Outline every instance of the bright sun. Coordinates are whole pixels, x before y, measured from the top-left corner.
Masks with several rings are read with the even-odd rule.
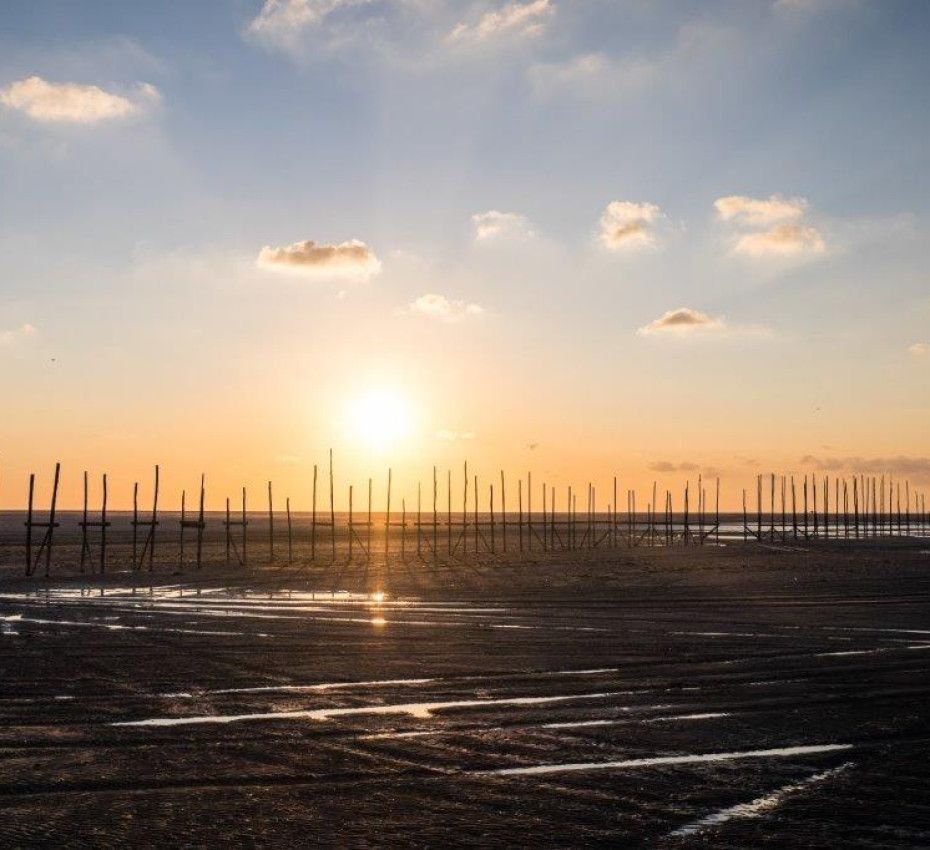
[[[401,395],[394,391],[386,389],[374,389],[350,402],[348,410],[348,424],[353,438],[373,449],[385,449],[393,446],[411,431],[411,414],[409,404]]]

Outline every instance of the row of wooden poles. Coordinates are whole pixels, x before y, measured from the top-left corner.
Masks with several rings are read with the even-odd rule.
[[[399,520],[392,511],[392,470],[388,470],[383,532],[384,559],[391,553],[392,529],[399,528],[400,560],[410,555],[438,560],[444,547],[446,558],[467,557],[471,543],[473,555],[558,550],[703,544],[709,540],[720,542],[720,478],[714,481],[712,511],[703,479],[698,476],[695,512],[690,482],[684,486],[682,511],[676,516],[672,492],[665,490],[661,517],[657,509],[659,492],[655,483],[644,511],[638,511],[636,490],[626,490],[626,512],[618,510],[618,478],[613,478],[613,499],[602,514],[597,512],[595,487],[588,483],[583,513],[579,513],[578,492],[567,486],[564,512],[557,512],[555,488],[542,483],[542,510],[533,512],[531,473],[517,482],[517,521],[506,510],[506,476],[500,472],[500,491],[488,485],[488,513],[479,513],[478,476],[470,476],[465,463],[461,512],[453,512],[453,472],[447,471],[445,521],[440,519],[438,469],[433,467],[431,510],[424,511],[421,484],[417,485],[416,511],[408,513],[406,499],[401,499]],[[824,475],[819,491],[817,476],[802,478],[770,475],[768,513],[764,514],[764,478],[757,477],[755,518],[750,515],[746,489],[742,490],[742,540],[809,539],[813,537],[856,538],[927,533],[930,525],[924,494],[913,493],[905,481],[903,509],[900,482],[886,481],[885,476],[833,478],[833,503],[830,499],[831,479]],[[26,522],[25,573],[32,576],[43,561],[46,575],[50,573],[60,477],[60,465],[56,463],[48,519],[37,519],[34,507],[35,475],[30,473]],[[151,511],[139,511],[139,482],[133,484],[132,530],[132,570],[154,569],[159,512],[160,468],[155,466]],[[318,512],[318,466],[313,467],[311,523],[309,542],[311,563],[326,544],[317,531],[327,532],[333,563],[337,557],[337,530],[332,450],[329,454],[328,511]],[[99,573],[107,568],[108,486],[106,473],[102,479],[102,505],[98,520],[89,518],[88,476],[85,471],[81,535],[80,568],[84,573],[93,557],[90,534],[98,532]],[[350,563],[358,552],[369,562],[373,553],[373,481],[368,478],[367,511],[357,520],[354,485],[348,488],[347,546]],[[225,562],[247,566],[249,537],[246,488],[242,487],[240,508],[233,512],[230,498],[225,498]],[[179,565],[183,569],[189,537],[193,532],[196,566],[202,565],[205,528],[205,479],[202,475],[196,512],[188,512],[186,491],[182,491],[179,525]],[[275,562],[275,516],[272,483],[268,481],[268,562]],[[285,501],[287,563],[293,560],[294,534],[289,496]],[[408,545],[407,528],[413,527],[413,545]],[[45,530],[36,549],[35,530]]]
[[[763,475],[757,476],[755,526],[752,530],[746,490],[742,490],[743,538],[782,540],[816,537],[853,538],[888,536],[909,536],[912,532],[924,534],[930,521],[924,493],[911,492],[910,481],[904,481],[902,506],[902,482],[879,476],[854,475],[850,478],[823,475],[820,490],[820,508],[818,512],[818,480],[815,475],[796,482],[795,476],[778,476],[771,474],[766,489]],[[768,490],[768,521],[763,521],[764,489]],[[831,504],[831,482],[833,496]]]

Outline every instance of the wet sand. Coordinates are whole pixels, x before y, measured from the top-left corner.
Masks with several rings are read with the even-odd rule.
[[[510,846],[921,847],[930,844],[930,556],[920,541],[858,544],[840,541],[799,547],[777,545],[540,554],[534,560],[431,564],[275,566],[244,574],[215,564],[193,575],[111,573],[104,581],[74,578],[24,581],[10,564],[0,587],[0,842],[5,846],[201,846],[225,843],[258,846]]]

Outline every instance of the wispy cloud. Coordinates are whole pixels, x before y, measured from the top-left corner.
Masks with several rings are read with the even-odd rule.
[[[256,264],[261,268],[313,278],[340,279],[367,281],[381,272],[381,263],[371,249],[361,241],[353,240],[337,244],[319,244],[310,240],[281,247],[266,246],[261,249]]]
[[[160,102],[160,93],[155,87],[147,83],[138,83],[128,96],[108,91],[97,86],[70,82],[58,83],[48,81],[38,76],[31,76],[12,83],[0,90],[0,102],[7,107],[21,112],[36,121],[47,123],[91,124],[138,115],[146,109]]]
[[[663,216],[660,208],[656,204],[625,201],[612,201],[605,209],[599,222],[599,237],[602,244],[610,251],[625,251],[653,247],[656,243],[655,224]]]
[[[743,39],[735,28],[698,22],[689,22],[680,27],[673,42],[664,49],[651,53],[631,53],[619,57],[603,52],[582,53],[554,62],[540,62],[530,67],[528,74],[534,93],[539,97],[561,96],[585,100],[617,99],[660,87],[680,92],[697,85],[706,85],[707,76],[717,76],[732,66],[733,57],[741,50]]]
[[[814,227],[785,223],[764,231],[743,234],[737,240],[734,247],[735,253],[756,258],[769,256],[788,257],[823,254],[827,248],[819,231]]]
[[[908,348],[908,353],[915,358],[922,358],[930,355],[930,343],[922,342],[918,342],[911,344]]]
[[[486,11],[474,22],[461,21],[449,33],[446,39],[449,43],[470,43],[482,42],[504,36],[514,36],[523,37],[537,35],[543,31],[549,18],[555,13],[556,7],[552,0],[529,0],[529,2],[510,2],[496,9]]]
[[[803,467],[811,467],[820,471],[827,471],[881,475],[886,474],[898,476],[912,476],[923,479],[930,478],[930,457],[897,455],[899,456],[866,458],[857,456],[837,457],[805,455],[799,462]]]
[[[661,473],[684,472],[694,472],[701,469],[700,465],[692,462],[684,461],[679,463],[675,463],[665,460],[659,460],[648,465],[648,470]]]
[[[801,218],[807,209],[808,203],[804,198],[787,198],[774,194],[767,198],[761,199],[738,195],[725,196],[715,200],[714,206],[720,219],[755,226],[765,226]]]
[[[284,50],[293,50],[299,46],[302,35],[307,31],[321,26],[332,15],[340,10],[360,6],[370,5],[374,0],[266,0],[256,17],[247,26],[246,33],[269,47]]]
[[[502,239],[527,239],[535,237],[535,233],[529,220],[521,214],[494,210],[474,214],[471,219],[475,229],[474,237],[476,242],[487,242]]]
[[[667,312],[647,325],[638,329],[637,333],[641,335],[667,334],[676,335],[690,335],[696,333],[705,333],[725,330],[726,326],[723,317],[712,317],[700,311],[684,307]]]
[[[34,336],[37,332],[37,328],[31,324],[26,323],[14,329],[0,330],[0,346],[11,346],[23,340]]]
[[[399,312],[423,316],[447,323],[456,323],[468,318],[478,317],[484,313],[484,309],[477,304],[458,300],[450,299],[443,295],[435,293],[428,293],[420,296]]]

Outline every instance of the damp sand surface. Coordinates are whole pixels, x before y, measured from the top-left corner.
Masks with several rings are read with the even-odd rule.
[[[375,846],[926,847],[930,840],[930,566],[920,549],[872,544],[766,548],[726,546],[672,552],[637,550],[431,564],[275,566],[245,574],[216,564],[195,575],[137,574],[116,568],[111,576],[24,581],[13,564],[0,569],[0,846],[176,846],[180,834],[190,846],[305,846]]]

